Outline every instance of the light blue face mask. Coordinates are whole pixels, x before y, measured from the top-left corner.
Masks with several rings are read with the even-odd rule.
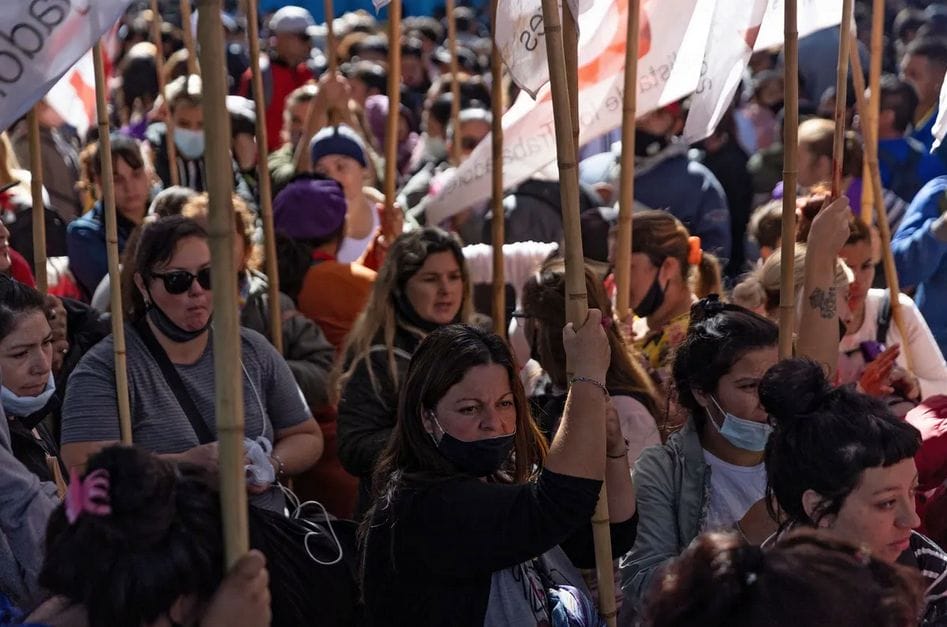
[[[767,423],[752,421],[737,417],[723,410],[715,398],[711,395],[711,399],[724,418],[722,426],[718,426],[711,412],[707,410],[709,420],[721,435],[731,444],[740,449],[753,452],[763,452],[773,428]]]
[[[203,154],[205,149],[205,141],[204,132],[181,128],[174,128],[174,134],[175,144],[183,156],[187,159],[192,160],[200,158]]]
[[[0,387],[0,401],[6,413],[10,416],[25,418],[43,409],[48,403],[56,389],[55,382],[52,372],[50,372],[47,384],[43,392],[36,396],[19,396],[14,393],[5,386]]]

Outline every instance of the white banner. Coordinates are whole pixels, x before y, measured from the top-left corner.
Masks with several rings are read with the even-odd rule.
[[[730,105],[740,84],[753,50],[767,6],[768,0],[718,0],[704,58],[705,76],[691,101],[683,136],[686,143],[694,143],[711,135]]]
[[[678,100],[695,90],[701,78],[701,65],[712,19],[715,0],[643,0],[640,24],[637,112],[641,115]],[[596,22],[591,21],[592,11],[580,14],[579,83],[580,142],[585,142],[621,126],[622,113],[628,1],[611,0],[608,11]],[[523,92],[503,118],[504,136],[504,188],[511,188],[557,160],[552,104],[548,84],[539,93],[535,101]],[[491,139],[489,135],[445,184],[440,194],[428,205],[427,222],[435,224],[482,200],[489,198],[492,166]]]
[[[932,129],[932,133],[934,140],[931,150],[932,153],[939,148],[947,132],[947,75],[940,91],[938,114]]]
[[[797,0],[797,30],[800,38],[829,27],[839,25],[841,21],[843,0]],[[754,50],[763,50],[775,47],[782,47],[784,40],[784,0],[769,0]],[[837,59],[826,61],[837,65]],[[729,2],[734,0],[724,0]]]
[[[0,129],[7,128],[26,112],[54,86],[57,82],[121,16],[130,4],[129,0],[0,0],[0,118]]]
[[[96,107],[93,56],[90,50],[71,68],[63,76],[49,91],[46,96],[47,104],[53,108],[66,123],[74,127],[80,137],[85,137],[90,126],[95,123],[96,115]]]

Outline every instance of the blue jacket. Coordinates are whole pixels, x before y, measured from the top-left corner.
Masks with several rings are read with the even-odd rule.
[[[87,298],[90,299],[99,283],[108,272],[106,240],[106,229],[102,201],[95,204],[92,210],[69,224],[67,228],[67,247],[70,269]],[[119,253],[123,252],[129,235],[136,225],[119,213],[117,216]]]
[[[879,167],[883,187],[899,195],[904,201],[909,203],[924,184],[938,176],[947,175],[947,165],[937,156],[929,153],[929,147],[925,147],[921,142],[911,137],[900,137],[902,138],[880,140],[878,145]],[[899,172],[896,178],[896,172],[913,164],[913,172]]]
[[[702,164],[689,158],[684,146],[672,144],[657,155],[639,160],[635,178],[635,199],[653,209],[666,209],[683,223],[691,234],[700,237],[703,250],[711,252],[721,258],[724,267],[731,255],[732,240],[728,202],[721,185],[714,175]]]
[[[947,351],[947,242],[937,238],[932,230],[932,224],[943,213],[942,206],[947,207],[947,176],[940,176],[927,183],[918,193],[910,204],[905,215],[892,239],[892,249],[899,279],[903,286],[917,286],[915,301],[928,324],[942,352]]]

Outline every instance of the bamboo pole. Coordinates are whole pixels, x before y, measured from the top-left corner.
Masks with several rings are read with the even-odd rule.
[[[877,129],[880,115],[880,81],[882,69],[882,54],[884,30],[885,0],[873,0],[871,33],[869,78],[870,92],[867,112],[862,120],[862,125]],[[870,185],[863,185],[862,193],[861,214],[862,219],[868,224],[872,224],[872,213],[875,199],[873,191]],[[869,181],[870,173],[868,161],[868,154],[866,149],[864,156],[863,181]],[[877,132],[873,140],[877,151],[878,141]],[[863,139],[867,142],[867,136],[863,135]],[[883,203],[883,198],[878,200]]]
[[[118,230],[113,179],[113,169],[107,103],[107,87],[105,79],[103,50],[100,43],[96,43],[93,50],[94,78],[95,82],[97,123],[99,134],[99,153],[101,164],[101,185],[103,196],[103,212],[105,217],[108,272],[111,284],[111,319],[114,353],[116,389],[121,437],[121,442],[126,445],[131,445],[133,441],[126,360],[126,347],[122,303],[120,260],[118,244]]]
[[[460,111],[460,89],[456,23],[455,12],[455,0],[446,0],[446,15],[448,30],[448,44],[450,56],[451,88],[452,99],[451,104],[451,125],[453,139],[451,143],[451,160],[455,166],[459,166],[461,157],[461,139],[459,115]]]
[[[227,93],[223,33],[220,16],[221,0],[200,0],[198,32],[201,66],[206,70],[203,86],[204,131],[207,137],[205,156],[208,176],[207,187],[209,198],[209,242],[211,247],[213,300],[215,314],[213,330],[217,428],[219,451],[221,499],[226,560],[228,569],[248,550],[247,498],[244,468],[244,410],[235,259],[233,255],[234,222],[233,214],[230,145],[230,121],[225,102]]]
[[[620,165],[619,212],[615,259],[616,301],[616,313],[619,320],[624,320],[630,311],[630,281],[634,195],[635,159],[635,131],[637,100],[637,75],[640,20],[640,0],[630,0],[628,8],[626,60],[624,75],[624,82],[621,161]]]
[[[505,213],[503,207],[503,130],[502,121],[504,110],[503,77],[501,56],[494,37],[493,44],[493,53],[491,57],[492,89],[492,208],[493,216],[491,225],[493,264],[493,285],[492,314],[494,322],[494,330],[499,335],[506,337],[506,301],[505,258],[503,252],[503,247],[505,240]],[[499,0],[492,0],[491,15],[492,26],[491,33],[497,33],[497,17]]]
[[[192,29],[192,17],[191,0],[180,0],[179,4],[182,24],[182,33],[185,46],[188,52],[187,62],[188,74],[199,74],[196,50],[196,46]]]
[[[569,75],[562,22],[557,0],[542,0],[543,16],[549,66],[555,128],[565,246],[566,304],[566,319],[578,327],[586,322],[588,305],[585,284],[585,267],[580,228],[577,159],[573,122],[578,101],[572,99],[569,92]],[[607,495],[604,483],[592,518],[599,596],[600,612],[610,627],[615,627],[617,616],[614,594],[614,574],[609,525]],[[567,14],[566,21],[572,19]]]
[[[334,25],[334,5],[333,0],[324,0],[324,10],[326,25],[326,53],[328,71],[332,74],[337,73],[338,61]]]
[[[161,34],[162,19],[159,10],[158,0],[149,0],[153,16],[152,25],[152,39],[157,49],[155,59],[159,93],[166,106],[167,101],[166,94],[166,86],[164,72],[164,57]],[[173,187],[179,185],[179,172],[177,166],[177,150],[174,138],[174,121],[169,109],[165,123],[167,135],[166,143],[168,154],[170,182]]]
[[[578,40],[579,36],[577,22],[578,16],[572,14],[572,6],[565,1],[562,5],[562,35],[565,58],[565,66],[570,102],[570,111],[572,122],[573,145],[576,152],[576,161],[578,161],[578,152],[580,145],[579,139],[580,131],[578,107]],[[577,166],[574,170],[574,176],[576,180],[576,185],[578,189],[578,169]]]
[[[791,358],[793,353],[793,334],[795,319],[794,258],[796,222],[796,193],[798,173],[798,104],[799,100],[798,83],[798,53],[797,0],[786,0],[784,8],[784,152],[781,257],[781,271],[779,313],[779,359]]]
[[[847,111],[848,58],[851,45],[850,33],[852,24],[853,0],[843,0],[843,11],[840,29],[839,54],[837,68],[836,98],[835,109],[835,126],[832,169],[833,176],[831,189],[833,198],[837,198],[845,192],[842,188],[844,152]]]
[[[878,202],[874,205],[876,221],[881,239],[882,259],[890,296],[891,316],[902,339],[901,352],[905,358],[907,369],[913,372],[913,363],[907,329],[899,299],[900,293],[899,281],[891,247],[891,231],[885,207],[883,202]],[[865,150],[868,156],[870,183],[876,198],[883,199],[883,193],[878,159],[877,136],[877,127],[867,126],[863,130]],[[857,47],[853,45],[850,53],[856,96],[856,105],[860,115],[867,110],[870,105],[866,102],[864,77]],[[850,38],[854,40],[855,36],[851,33]]]
[[[33,262],[37,289],[45,294],[48,290],[45,218],[45,209],[43,197],[43,176],[41,138],[36,106],[27,114],[28,134],[30,157],[32,209]]]
[[[258,0],[247,0],[247,18],[255,109],[257,114],[256,135],[260,192],[260,204],[263,226],[265,253],[265,269],[268,279],[268,299],[271,342],[278,352],[283,353],[282,318],[273,216],[271,179],[268,167],[268,142],[265,113],[266,109],[262,73],[260,67],[260,52],[258,26]]]
[[[400,98],[401,68],[401,51],[400,40],[402,7],[401,0],[393,0],[389,5],[389,54],[388,83],[387,87],[389,103],[388,115],[385,138],[385,147],[384,190],[386,211],[396,211],[395,202],[397,186],[397,157]]]

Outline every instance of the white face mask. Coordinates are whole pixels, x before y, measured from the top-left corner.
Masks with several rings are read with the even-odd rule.
[[[176,146],[184,157],[191,160],[198,159],[203,155],[205,147],[205,141],[204,132],[195,130],[180,128],[174,128],[174,138]]]
[[[0,400],[5,411],[9,416],[22,417],[29,416],[43,409],[48,403],[56,389],[55,382],[52,372],[50,371],[47,384],[43,392],[36,396],[19,396],[15,394],[5,386],[0,386]]]

